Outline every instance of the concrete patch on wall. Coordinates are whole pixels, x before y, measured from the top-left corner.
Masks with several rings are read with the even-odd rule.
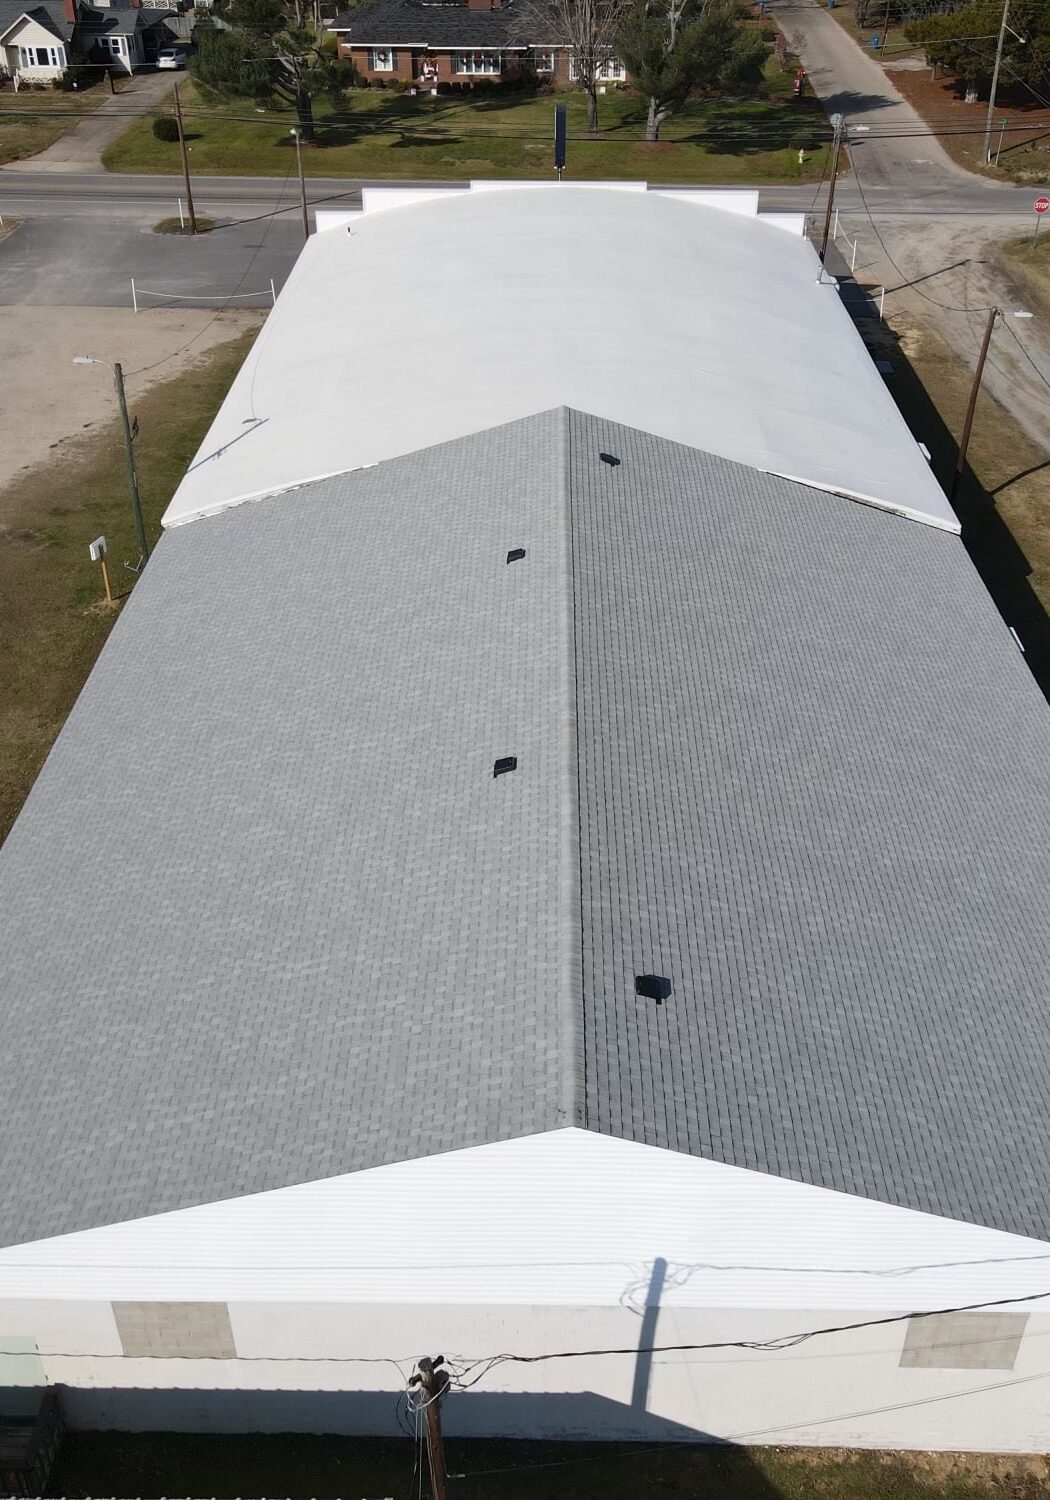
[[[43,1363],[37,1351],[38,1347],[35,1339],[25,1336],[6,1335],[0,1329],[0,1388],[16,1386],[40,1387],[47,1384]]]
[[[1025,1313],[968,1312],[910,1319],[900,1362],[901,1368],[970,1369],[1013,1369],[1028,1319]]]
[[[112,1306],[124,1354],[129,1357],[163,1357],[232,1359],[237,1357],[226,1302],[114,1302]]]

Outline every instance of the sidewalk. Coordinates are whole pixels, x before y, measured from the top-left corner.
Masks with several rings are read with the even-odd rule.
[[[101,168],[101,152],[127,128],[132,110],[148,114],[159,107],[176,80],[171,72],[148,72],[134,75],[117,94],[109,97],[87,117],[77,123],[64,136],[38,155],[10,163],[1,169],[5,172],[46,172],[61,173],[98,172]]]

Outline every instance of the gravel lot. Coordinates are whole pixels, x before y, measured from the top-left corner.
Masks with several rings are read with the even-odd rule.
[[[4,489],[16,475],[46,459],[54,448],[99,423],[113,420],[116,410],[112,379],[107,369],[73,366],[73,354],[88,353],[111,362],[120,361],[126,373],[129,408],[134,411],[134,399],[156,381],[171,379],[210,349],[259,324],[263,315],[257,312],[153,309],[136,314],[129,309],[18,307],[0,307],[0,367],[18,376],[5,383],[5,400],[0,405],[0,519],[4,519]]]

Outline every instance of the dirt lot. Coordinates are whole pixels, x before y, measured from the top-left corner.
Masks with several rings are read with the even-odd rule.
[[[209,311],[152,309],[136,314],[130,310],[0,306],[0,367],[18,371],[18,381],[5,384],[5,400],[0,406],[0,520],[12,525],[11,502],[4,494],[12,479],[48,458],[66,441],[115,417],[113,379],[106,368],[73,366],[73,354],[84,353],[124,365],[129,403],[159,381],[170,380],[211,349],[260,324],[261,314],[239,310],[215,315]],[[154,365],[144,374],[133,373]]]

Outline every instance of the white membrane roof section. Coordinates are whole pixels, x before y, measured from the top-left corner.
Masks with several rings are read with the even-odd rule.
[[[0,1250],[0,1297],[310,1301],[635,1307],[643,1303],[653,1261],[666,1259],[668,1273],[662,1300],[671,1306],[779,1310],[821,1308],[815,1327],[835,1308],[890,1313],[1025,1296],[1046,1287],[1048,1244],[578,1129],[568,1128],[192,1208]],[[455,1225],[438,1261],[419,1224]],[[804,1321],[772,1327],[777,1334],[806,1326]]]
[[[960,527],[830,283],[820,285],[813,247],[758,219],[657,194],[557,186],[463,194],[361,216],[354,224],[310,239],[163,519],[169,527],[311,480],[371,464],[564,405],[817,487],[842,492],[955,532]]]

